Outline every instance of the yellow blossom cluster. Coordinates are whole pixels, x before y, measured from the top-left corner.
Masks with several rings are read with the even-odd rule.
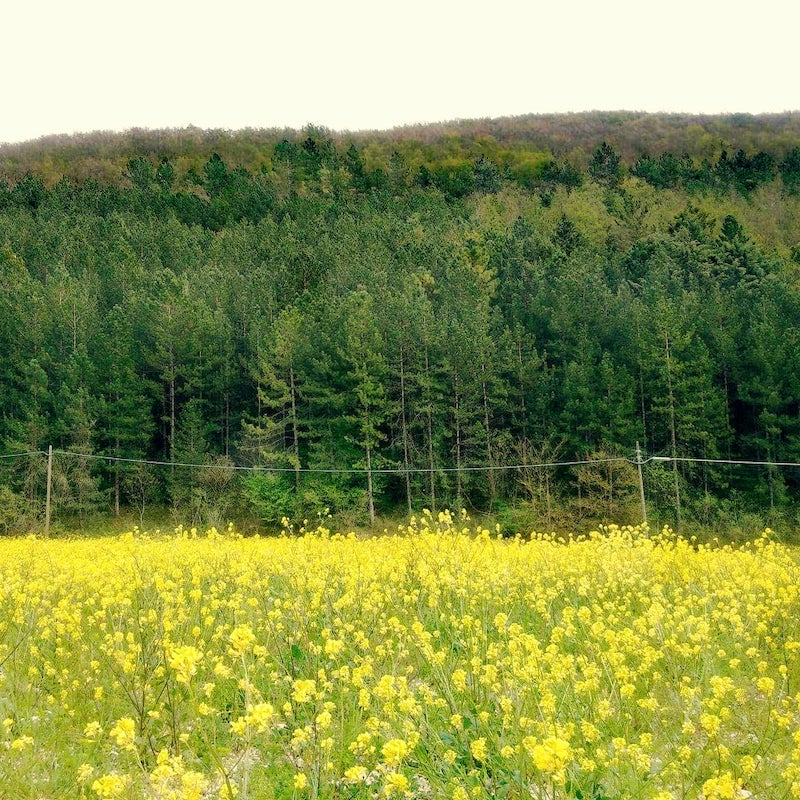
[[[7,539],[0,543],[0,797],[147,798],[170,800],[273,797],[372,798],[572,797],[722,800],[800,796],[800,565],[797,552],[766,535],[743,546],[697,546],[670,533],[612,526],[572,540],[538,535],[506,539],[447,512],[425,512],[396,534],[366,538],[332,533],[326,528],[273,538],[191,530],[83,540]]]

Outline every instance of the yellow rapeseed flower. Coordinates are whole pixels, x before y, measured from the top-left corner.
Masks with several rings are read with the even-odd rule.
[[[252,629],[249,625],[238,625],[231,633],[229,637],[229,653],[233,656],[238,658],[246,654],[252,647],[256,640],[256,637]]]
[[[400,765],[410,751],[406,740],[395,738],[387,741],[380,750],[384,761],[388,766],[395,767]]]
[[[94,740],[102,733],[102,727],[98,721],[91,721],[84,726],[83,733],[84,737],[90,740]]]
[[[293,778],[293,785],[294,789],[299,790],[305,789],[308,785],[308,779],[305,773],[296,773]]]
[[[470,744],[470,751],[474,759],[479,762],[486,762],[488,755],[488,751],[485,736],[474,740]]]
[[[275,713],[274,708],[271,703],[261,702],[251,707],[246,716],[247,723],[255,729],[259,733],[265,732],[269,727],[273,720]]]
[[[135,749],[135,742],[136,726],[133,719],[128,717],[119,719],[109,732],[109,734],[116,744],[124,749],[132,750]]]
[[[572,749],[568,741],[557,737],[547,737],[543,742],[539,743],[532,737],[526,737],[523,741],[523,745],[530,755],[537,769],[543,772],[552,774],[562,770],[572,756]]]
[[[734,779],[730,772],[729,771],[710,779],[705,782],[702,790],[706,800],[735,800],[740,796],[741,780]]]
[[[170,668],[176,672],[176,678],[179,682],[187,684],[190,683],[192,676],[196,674],[198,664],[203,660],[203,653],[198,649],[191,645],[180,645],[172,648],[168,654],[168,661]]]
[[[25,735],[15,739],[11,742],[10,746],[12,750],[20,751],[25,749],[33,745],[34,739],[29,735]]]
[[[344,771],[344,778],[347,783],[358,783],[364,781],[368,774],[367,769],[362,765],[355,765]]]
[[[113,800],[121,796],[128,786],[130,782],[130,778],[126,775],[119,775],[114,773],[110,773],[102,776],[93,782],[91,788],[94,793],[102,800]]]
[[[403,795],[407,793],[409,788],[409,780],[405,775],[395,772],[391,772],[386,775],[384,781],[384,793],[386,796]]]
[[[315,679],[297,679],[293,683],[292,699],[299,703],[304,703],[314,698],[317,688]]]

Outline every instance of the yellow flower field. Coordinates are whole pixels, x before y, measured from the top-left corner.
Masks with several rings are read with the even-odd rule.
[[[696,547],[667,533],[614,527],[568,542],[545,537],[507,540],[449,517],[425,514],[398,534],[365,540],[318,530],[298,536],[242,538],[234,533],[179,531],[86,540],[17,539],[0,541],[0,799],[122,798],[197,800],[208,798],[466,798],[710,800],[800,798],[800,568],[795,552],[764,537],[744,547]]]

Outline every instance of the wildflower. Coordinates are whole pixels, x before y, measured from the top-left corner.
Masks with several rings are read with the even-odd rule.
[[[756,685],[759,691],[767,695],[771,694],[775,687],[775,682],[772,678],[765,676],[759,677],[756,682]]]
[[[304,703],[312,699],[316,691],[316,681],[312,679],[297,679],[293,684],[292,699],[299,703]]]
[[[481,738],[474,740],[470,743],[470,751],[474,759],[479,762],[485,762],[488,756],[488,752],[485,738],[481,737]]]
[[[229,637],[229,648],[228,652],[233,656],[239,658],[248,652],[256,640],[256,637],[252,629],[249,625],[238,625],[231,633]]]
[[[130,779],[128,776],[121,776],[115,773],[111,773],[102,776],[93,782],[91,788],[94,793],[102,800],[112,800],[120,796],[129,785]]]
[[[382,747],[381,752],[385,763],[390,766],[398,766],[403,760],[409,752],[408,744],[402,739],[395,738],[388,741]]]
[[[206,795],[206,790],[208,787],[208,781],[202,773],[191,770],[185,770],[180,776],[180,786],[182,794],[179,795],[182,800],[202,800]]]
[[[135,723],[133,719],[129,718],[121,718],[112,728],[109,733],[116,743],[116,744],[124,749],[132,750],[135,749]]]
[[[734,800],[740,795],[741,781],[734,779],[730,772],[726,772],[721,775],[710,779],[705,782],[702,790],[706,800]]]
[[[397,794],[401,795],[407,793],[409,786],[409,782],[407,777],[401,773],[393,772],[387,774],[385,777],[384,792],[386,796],[391,796]]]
[[[720,728],[721,720],[719,716],[707,713],[703,713],[700,717],[700,724],[709,736],[715,736]]]
[[[361,765],[356,765],[345,770],[344,777],[345,781],[349,783],[358,783],[364,781],[368,773],[366,768]]]
[[[17,738],[12,741],[10,746],[12,750],[20,751],[32,745],[33,745],[34,741],[32,737],[28,735],[24,735],[24,736]]]
[[[458,691],[464,691],[466,688],[466,672],[462,669],[456,669],[453,673],[451,678],[453,687]]]
[[[176,672],[176,679],[182,683],[189,684],[192,676],[196,674],[197,670],[197,666],[203,657],[203,653],[193,646],[189,645],[175,647],[169,652],[168,659],[169,666]]]
[[[342,640],[336,639],[327,639],[324,646],[324,653],[330,658],[335,658],[344,650],[345,644]]]
[[[101,724],[97,721],[93,721],[86,724],[83,731],[83,736],[90,740],[95,740],[99,736],[102,731]]]
[[[308,785],[308,780],[307,776],[303,773],[295,773],[293,780],[293,785],[296,790],[301,790],[305,789]]]
[[[271,723],[275,713],[273,706],[269,703],[262,702],[253,706],[249,711],[246,718],[248,724],[252,726],[258,733],[262,733],[266,731]]]
[[[306,743],[310,740],[312,732],[311,728],[308,726],[301,728],[297,728],[293,731],[291,743],[294,749],[298,750]]]
[[[523,745],[530,755],[537,769],[545,773],[557,773],[562,769],[571,757],[572,753],[570,743],[558,737],[549,737],[541,743],[537,743],[533,737],[526,737],[523,741]]]
[[[363,731],[357,735],[355,740],[349,745],[349,750],[354,753],[359,754],[368,754],[375,751],[372,745],[372,734],[367,731]]]

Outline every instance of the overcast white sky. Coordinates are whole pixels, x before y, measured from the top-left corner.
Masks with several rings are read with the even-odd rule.
[[[474,3],[469,0],[228,0],[211,4],[195,0],[6,0],[0,13],[0,99],[0,142],[21,141],[53,133],[194,126],[207,128],[302,127],[310,122],[337,130],[388,128],[401,124],[534,113],[614,109],[701,112],[775,112],[800,109],[800,60],[795,39],[800,26],[800,4],[795,0],[763,0],[750,4],[710,0],[501,0]]]

